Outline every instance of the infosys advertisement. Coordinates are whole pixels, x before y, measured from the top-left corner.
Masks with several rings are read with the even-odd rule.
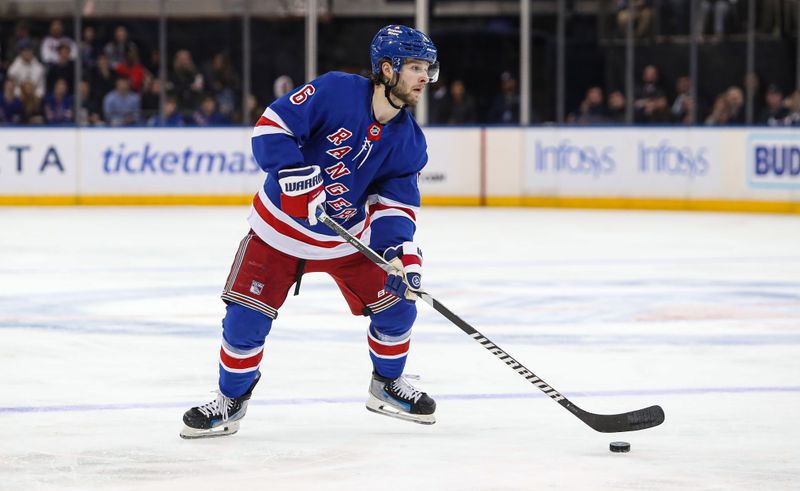
[[[525,141],[525,194],[536,195],[685,198],[689,196],[718,196],[721,186],[722,164],[720,160],[720,137],[715,131],[697,130],[631,129],[537,129],[528,131]]]

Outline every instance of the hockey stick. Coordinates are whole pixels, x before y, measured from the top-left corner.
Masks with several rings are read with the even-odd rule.
[[[577,406],[496,345],[465,321],[452,312],[425,291],[415,291],[419,297],[506,364],[552,399],[568,410],[586,424],[598,432],[613,433],[640,430],[657,426],[664,422],[665,417],[663,409],[657,405],[625,413],[610,415],[590,413]],[[318,219],[381,268],[389,274],[397,272],[386,260],[328,216],[320,208],[317,215]]]

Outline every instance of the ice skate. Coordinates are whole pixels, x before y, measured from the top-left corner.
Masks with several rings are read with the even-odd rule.
[[[368,410],[377,413],[404,420],[427,425],[435,423],[435,413],[436,406],[435,401],[425,393],[414,388],[402,377],[395,379],[388,379],[373,372],[369,390],[369,398],[366,404]]]
[[[183,417],[184,427],[179,435],[185,439],[192,439],[222,436],[235,434],[239,430],[240,421],[245,415],[252,392],[260,377],[260,371],[246,393],[237,398],[229,398],[218,392],[217,398],[206,404],[192,408],[185,413]]]

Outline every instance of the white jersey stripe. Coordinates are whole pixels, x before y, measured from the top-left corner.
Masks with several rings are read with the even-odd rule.
[[[246,368],[242,369],[232,368],[227,366],[222,362],[220,360],[220,364],[224,369],[226,371],[232,373],[246,373],[256,371],[260,367],[260,363],[254,367]]]
[[[400,209],[390,208],[376,211],[371,214],[371,220],[374,221],[381,218],[389,216],[397,216],[405,218],[410,220],[414,223],[414,218],[407,213]]]
[[[289,132],[283,128],[267,125],[261,126],[255,126],[251,138],[272,134],[283,134],[289,136],[294,136]]]
[[[369,351],[375,356],[381,359],[396,359],[401,358],[407,356],[408,352],[408,351],[405,352],[400,354],[394,355],[382,355],[377,353],[372,349],[370,347]]]
[[[368,197],[369,204],[376,203],[380,203],[387,206],[396,207],[401,207],[410,209],[412,212],[417,213],[420,211],[420,207],[407,204],[394,200],[381,196],[377,194],[373,194]]]
[[[382,340],[374,336],[371,331],[368,331],[368,337],[377,343],[384,346],[392,346],[401,345],[405,343],[409,340],[411,333],[410,329],[407,333],[400,337],[393,337],[395,338],[399,338],[401,339]]]
[[[324,247],[308,243],[288,236],[276,230],[260,216],[254,206],[251,206],[248,222],[257,235],[266,243],[280,251],[295,257],[315,260],[339,258],[357,253],[356,249],[340,237],[324,235],[305,229],[273,204],[266,195],[262,188],[256,198],[262,202],[266,211],[279,221],[310,239],[340,244],[330,247]],[[366,218],[348,229],[350,233],[356,236],[360,234],[362,242],[369,243],[371,232],[369,226],[361,233],[367,223]]]
[[[264,346],[263,345],[257,348],[250,350],[245,351],[235,348],[231,346],[223,339],[222,344],[222,348],[226,354],[232,358],[240,359],[244,359],[252,357],[263,351]]]

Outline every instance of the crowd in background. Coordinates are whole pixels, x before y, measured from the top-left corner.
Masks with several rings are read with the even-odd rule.
[[[77,42],[66,34],[62,20],[50,20],[45,37],[33,36],[28,21],[18,21],[12,33],[0,41],[0,80],[3,92],[0,101],[0,124],[198,126],[253,124],[267,103],[291,90],[295,84],[288,75],[276,76],[269,99],[249,94],[243,109],[240,73],[223,47],[206,60],[196,60],[192,49],[178,48],[167,62],[166,86],[162,88],[158,74],[161,54],[156,48],[143,53],[140,40],[131,39],[125,25],[107,23],[108,39],[98,39],[96,28],[87,24]],[[745,124],[745,87],[753,90],[754,124],[782,126],[800,124],[800,91],[791,91],[772,80],[763,81],[754,72],[713,97],[691,96],[689,75],[677,76],[673,87],[663,85],[658,64],[645,65],[633,95],[633,121],[638,124],[691,124],[730,125]],[[429,123],[442,125],[515,124],[521,119],[518,77],[503,70],[491,94],[472,92],[466,79],[448,76],[445,69],[443,79],[429,89]],[[567,124],[624,124],[627,120],[627,97],[623,90],[584,85],[585,95],[579,103],[567,108]],[[660,32],[681,34],[668,26],[687,25],[686,0],[660,0],[659,5],[671,5],[670,15],[655,16],[651,0],[631,0],[634,9],[628,10],[628,0],[614,0],[617,35],[624,33],[631,10],[636,37],[651,36],[657,19]],[[714,41],[742,24],[733,21],[739,3],[735,0],[702,0],[698,31]],[[781,3],[767,0],[759,5],[768,12],[758,17],[767,33],[783,29],[782,17],[769,14],[769,7]],[[82,74],[79,84],[80,108],[74,105],[76,59],[81,58]],[[534,113],[531,119],[534,123],[548,121]],[[160,109],[162,89],[166,93],[163,114]]]
[[[699,0],[694,27],[690,22],[691,0],[604,0],[613,3],[614,14],[619,34],[625,35],[629,19],[632,15],[634,35],[639,38],[645,38],[656,35],[688,35],[692,26],[704,38],[715,41],[728,35],[742,33],[744,29],[748,6],[748,0]],[[791,30],[796,17],[797,4],[795,0],[756,0],[756,28],[758,32],[778,37],[783,32]]]
[[[86,26],[78,43],[66,35],[61,20],[53,20],[49,26],[48,35],[40,40],[31,36],[28,24],[23,21],[17,23],[15,31],[5,44],[7,51],[0,66],[3,94],[0,103],[0,124],[76,124],[121,126],[130,125],[173,126],[208,126],[240,123],[246,119],[249,124],[253,114],[242,115],[236,108],[241,93],[239,78],[225,52],[219,52],[201,66],[197,66],[189,49],[178,49],[169,65],[163,118],[160,112],[161,82],[157,75],[159,70],[159,51],[153,50],[144,61],[136,43],[129,38],[127,28],[121,24],[114,29],[112,38],[103,43],[96,41],[94,27]],[[79,56],[83,65],[79,89],[81,105],[76,111],[73,95],[75,79],[76,60]],[[251,113],[260,112],[254,99],[249,104]]]
[[[763,89],[760,79],[754,74],[745,77],[742,86],[732,85],[710,101],[691,96],[691,79],[686,75],[678,77],[670,97],[665,87],[660,84],[658,66],[646,65],[635,91],[634,102],[634,122],[640,124],[692,124],[691,116],[693,108],[700,115],[699,124],[712,125],[741,125],[746,123],[745,117],[746,103],[743,86],[750,85],[754,94],[753,112],[754,116],[753,123],[757,125],[782,126],[800,126],[800,91],[796,90],[787,95],[781,88],[774,84],[769,84]],[[580,124],[620,124],[626,121],[626,97],[621,91],[613,91],[606,97],[601,87],[595,86],[588,89],[577,111],[568,116],[568,122]]]

